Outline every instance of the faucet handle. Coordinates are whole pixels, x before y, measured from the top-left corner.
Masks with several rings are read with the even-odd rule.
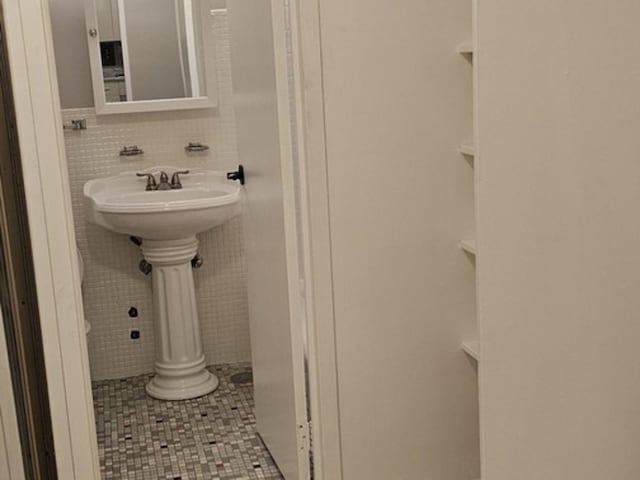
[[[181,181],[179,175],[185,175],[190,173],[189,169],[182,171],[177,171],[173,173],[171,180],[171,188],[174,189],[181,189],[182,187]]]
[[[147,178],[147,182],[146,189],[148,191],[154,190],[157,188],[157,184],[154,175],[150,173],[137,173],[135,174],[139,177],[145,177]]]

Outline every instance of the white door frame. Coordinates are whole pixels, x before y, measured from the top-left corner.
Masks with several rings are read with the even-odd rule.
[[[100,474],[81,292],[75,245],[75,238],[49,12],[47,0],[2,0],[21,152],[40,315],[58,475],[66,480],[100,480]],[[338,480],[342,479],[335,342],[326,153],[325,148],[319,10],[317,1],[290,0],[295,72],[297,80],[296,92],[301,152],[302,223],[301,227],[305,246],[306,300],[309,341],[310,394],[313,428],[315,478],[319,480]],[[276,21],[274,34],[285,35]],[[286,42],[276,42],[276,48],[286,48]]]
[[[2,315],[0,311],[0,478],[12,480],[24,480],[25,476],[21,444],[17,420],[10,365]]]
[[[74,480],[100,480],[100,475],[85,330],[65,151],[49,13],[47,0],[3,0],[2,4],[12,81],[33,256],[57,466],[59,478]]]
[[[316,480],[342,480],[341,444],[335,339],[329,199],[325,133],[325,122],[319,0],[289,0],[290,8],[294,75],[296,80],[296,100],[300,164],[301,211],[302,225],[297,226],[302,231],[306,280],[306,313],[308,330],[309,370],[309,391],[312,425],[314,472]]]

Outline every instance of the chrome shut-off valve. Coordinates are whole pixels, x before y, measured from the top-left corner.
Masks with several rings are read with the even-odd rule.
[[[204,264],[204,260],[202,256],[198,253],[191,261],[192,268],[197,269],[201,268]]]
[[[153,268],[151,263],[150,263],[144,259],[142,259],[139,264],[139,269],[143,274],[148,275],[152,272]]]

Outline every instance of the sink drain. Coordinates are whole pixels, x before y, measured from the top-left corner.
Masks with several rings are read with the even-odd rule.
[[[253,383],[253,376],[251,371],[247,371],[249,372],[243,372],[232,375],[230,378],[231,383],[238,385],[251,384]]]

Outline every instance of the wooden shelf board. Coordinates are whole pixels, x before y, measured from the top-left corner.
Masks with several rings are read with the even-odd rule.
[[[456,49],[457,53],[464,55],[473,55],[475,50],[472,42],[463,42],[459,44],[458,45]]]
[[[474,359],[479,362],[480,360],[480,347],[478,341],[472,341],[468,342],[464,342],[462,345],[462,350],[468,355]]]
[[[460,245],[460,248],[466,252],[475,256],[477,254],[476,241],[474,240],[462,240],[459,245]]]
[[[474,157],[475,157],[475,146],[472,144],[467,143],[465,144],[461,144],[459,147],[459,153],[465,156]]]

